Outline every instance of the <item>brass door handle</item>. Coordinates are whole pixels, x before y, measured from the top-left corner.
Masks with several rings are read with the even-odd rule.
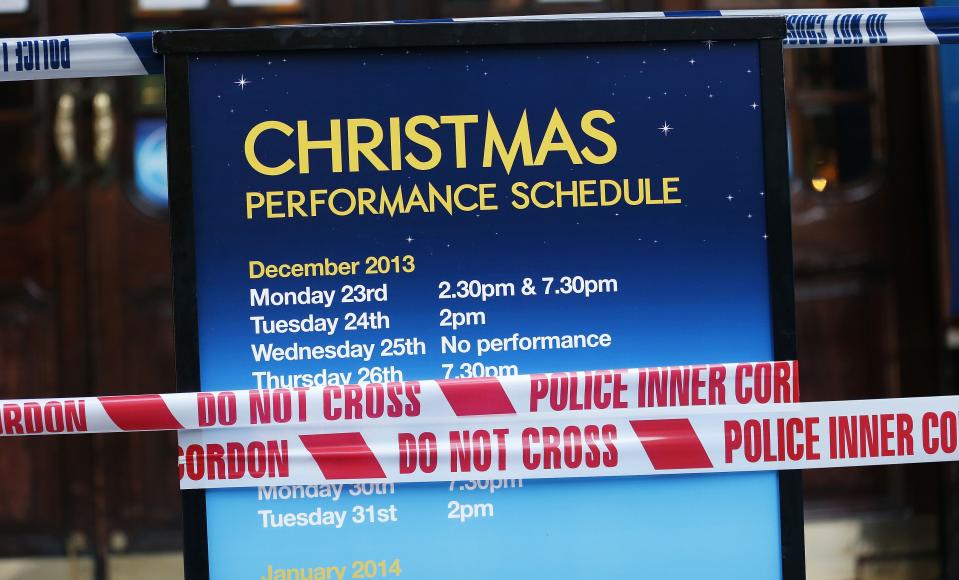
[[[76,97],[71,93],[63,93],[58,97],[53,127],[54,144],[61,162],[64,166],[71,167],[77,162],[77,148],[75,115],[76,109]]]
[[[94,138],[93,149],[94,158],[98,166],[103,167],[107,166],[114,148],[116,133],[116,124],[112,104],[112,99],[109,93],[105,91],[98,91],[93,98],[93,111],[94,115],[93,126],[93,134]]]

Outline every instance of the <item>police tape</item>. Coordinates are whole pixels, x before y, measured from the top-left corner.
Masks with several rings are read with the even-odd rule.
[[[785,18],[787,30],[783,44],[785,48],[909,45],[930,45],[959,43],[959,7],[902,7],[898,8],[838,8],[711,10],[551,15],[454,19],[460,21],[547,20],[556,19],[616,19],[712,17],[751,17],[768,16]]]
[[[8,81],[145,75],[163,73],[163,58],[152,51],[152,32],[132,33],[99,34],[0,39],[0,81]]]
[[[638,409],[660,407],[726,406],[799,402],[798,362],[777,361],[550,373],[484,378],[411,381],[313,387],[295,386],[250,390],[45,399],[8,400],[0,402],[0,436],[138,431],[258,428],[292,425],[314,428],[335,428],[345,424],[360,426],[388,422],[392,427],[458,420],[464,417],[574,414],[611,409]]]
[[[798,364],[795,360],[532,374],[508,377],[436,380],[144,395],[14,400],[0,402],[0,436],[166,430],[179,430],[178,471],[182,489],[346,483],[387,483],[501,479],[558,478],[803,469],[959,460],[959,396],[878,400],[799,403]]]
[[[780,16],[786,18],[787,32],[783,47],[838,47],[947,44],[959,42],[959,7],[903,7],[888,8],[761,10],[716,10],[673,12],[636,12],[445,19],[422,21],[367,22],[361,24],[374,25],[457,22],[512,21],[566,19],[572,20],[635,19],[692,17],[737,17]],[[152,51],[152,32],[127,33],[0,39],[0,81],[30,80],[163,74],[163,58]],[[315,24],[307,26],[318,30],[333,29],[342,24]]]
[[[596,409],[574,413],[460,417],[399,426],[387,421],[358,428],[313,430],[302,427],[279,427],[273,431],[251,428],[179,431],[178,466],[181,489],[231,487],[387,483],[621,476],[827,468],[959,460],[957,449],[959,396],[718,407]]]

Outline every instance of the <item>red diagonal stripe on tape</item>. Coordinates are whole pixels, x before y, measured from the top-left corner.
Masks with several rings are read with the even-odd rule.
[[[703,468],[709,468],[713,466],[699,438],[688,419],[662,419],[658,420],[638,420],[630,421],[632,427],[643,446],[655,470]]]
[[[301,435],[300,439],[311,454],[326,479],[364,479],[385,478],[386,476],[379,462],[359,432],[350,432],[346,433]]]
[[[476,378],[470,379],[438,380],[439,386],[454,412],[458,416],[516,414],[516,412],[501,383],[495,378]]]
[[[157,430],[174,430],[184,428],[174,416],[160,395],[138,395],[97,397],[111,419],[121,430],[128,431]]]

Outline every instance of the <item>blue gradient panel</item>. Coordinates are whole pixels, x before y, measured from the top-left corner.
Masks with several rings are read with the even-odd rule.
[[[256,387],[252,372],[351,372],[368,365],[397,365],[408,379],[442,377],[444,363],[516,364],[521,372],[770,359],[773,355],[767,261],[765,224],[758,42],[546,46],[207,55],[190,58],[190,72],[198,307],[202,386],[207,390]],[[781,577],[778,481],[775,473],[535,481],[491,495],[442,484],[407,484],[388,495],[331,499],[260,500],[256,490],[209,490],[207,496],[211,578],[275,578],[275,569],[345,566],[349,577],[353,560],[400,560],[403,578],[696,578],[765,579]],[[359,173],[330,173],[328,152],[314,152],[310,175],[260,176],[246,163],[242,147],[249,128],[264,120],[310,120],[311,139],[327,139],[330,118],[406,119],[414,115],[493,114],[501,131],[510,136],[525,109],[535,148],[555,107],[576,135],[582,113],[601,108],[613,114],[618,153],[609,165],[571,165],[565,154],[550,155],[542,166],[482,167],[482,124],[467,127],[467,168],[455,168],[452,130],[433,132],[445,154],[436,170],[377,172],[367,162]],[[427,184],[497,183],[498,211],[424,214],[245,220],[245,192]],[[372,306],[391,316],[390,331],[256,336],[250,315],[288,318],[342,314],[352,308],[285,307],[273,310],[250,307],[249,289],[339,289],[347,283],[389,284],[389,302]],[[678,175],[683,204],[516,210],[510,207],[510,185],[516,181],[659,178]],[[302,345],[374,342],[385,336],[416,337],[427,343],[426,356],[259,364],[252,358],[250,344]],[[249,280],[248,260],[285,263],[413,254],[415,273],[376,277]],[[611,333],[613,345],[604,349],[441,355],[439,336],[467,338],[586,333]],[[264,529],[258,510],[284,512],[351,509],[354,505],[396,506],[399,521],[381,524]],[[565,275],[617,279],[618,292],[590,296],[520,296],[521,279]],[[437,282],[461,280],[514,281],[518,295],[487,300],[438,300]],[[296,139],[272,130],[256,142],[260,160],[271,166],[296,156]],[[439,309],[484,310],[487,324],[454,330],[439,327]],[[493,503],[495,516],[463,522],[447,517],[449,501]]]

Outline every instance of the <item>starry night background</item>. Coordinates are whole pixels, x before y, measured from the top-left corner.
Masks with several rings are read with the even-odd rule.
[[[253,387],[251,371],[302,372],[353,370],[368,363],[352,361],[256,364],[250,353],[250,343],[327,344],[402,336],[426,339],[430,354],[414,359],[377,359],[373,364],[398,364],[408,379],[439,377],[442,362],[480,361],[489,364],[518,364],[520,372],[768,359],[772,352],[767,266],[765,218],[758,43],[677,43],[264,53],[190,57],[190,73],[198,306],[203,389]],[[778,492],[775,473],[734,475],[527,482],[526,488],[496,497],[496,518],[466,526],[445,520],[448,486],[408,485],[390,499],[406,516],[390,529],[261,531],[255,511],[264,507],[252,490],[211,491],[207,494],[212,578],[245,577],[272,562],[318,564],[331,559],[402,557],[410,578],[434,578],[455,563],[458,578],[629,576],[631,571],[652,577],[769,578],[779,576]],[[249,128],[263,120],[310,120],[312,139],[326,139],[329,118],[367,117],[386,123],[389,116],[493,113],[501,132],[508,136],[525,108],[535,146],[555,106],[575,136],[582,113],[601,108],[614,114],[618,155],[607,166],[571,165],[565,155],[553,154],[542,167],[481,168],[482,123],[467,128],[468,168],[455,169],[451,128],[433,132],[445,151],[442,164],[433,171],[364,172],[331,174],[326,151],[312,154],[313,173],[266,177],[255,172],[244,162],[243,143]],[[244,211],[245,191],[378,186],[429,182],[437,185],[497,182],[500,210],[474,213],[246,221]],[[249,315],[289,318],[357,310],[340,305],[333,312],[307,307],[252,310],[248,289],[340,288],[345,282],[390,283],[390,302],[374,305],[392,318],[387,332],[254,336]],[[509,205],[509,184],[518,181],[658,177],[679,176],[682,205],[514,211]],[[519,296],[482,302],[437,300],[438,280],[474,279],[495,282],[564,275],[618,279],[619,293],[602,296]],[[296,262],[409,254],[417,259],[414,275],[352,279],[248,280],[247,261]],[[614,346],[600,350],[506,353],[485,357],[440,355],[438,337],[444,334],[464,338],[508,336],[517,331],[525,335],[610,332]],[[487,325],[453,331],[438,327],[440,307],[486,311]],[[257,143],[257,154],[269,166],[295,155],[295,140],[272,132]],[[275,509],[314,509],[316,501],[276,503]],[[465,545],[490,547],[499,557],[459,549]],[[577,538],[571,545],[550,541],[560,532]]]

